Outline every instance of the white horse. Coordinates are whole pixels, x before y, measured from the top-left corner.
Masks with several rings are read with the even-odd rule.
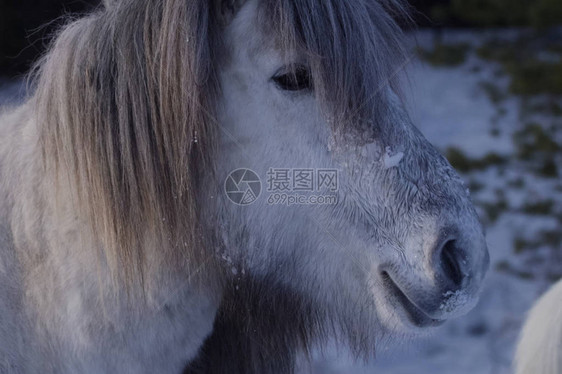
[[[0,124],[0,373],[175,373],[185,372],[255,373],[291,373],[296,353],[335,335],[361,355],[372,355],[380,338],[415,336],[469,310],[475,303],[489,261],[484,236],[465,187],[446,160],[415,129],[401,105],[394,79],[404,62],[400,42],[401,32],[390,15],[404,11],[395,0],[228,0],[113,0],[92,14],[64,27],[35,71],[35,89],[24,105],[4,112]],[[249,206],[233,204],[222,189],[230,171],[249,167],[265,180],[269,168],[336,169],[338,183],[329,190],[337,204],[272,205],[262,196]]]
[[[530,312],[527,320],[522,330],[515,357],[516,374],[558,374],[562,373],[562,281],[558,281],[548,292],[543,295]]]

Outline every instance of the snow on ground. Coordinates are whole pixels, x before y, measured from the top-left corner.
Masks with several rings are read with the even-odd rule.
[[[514,151],[510,132],[499,138],[490,136],[491,122],[495,120],[497,126],[513,131],[513,123],[517,122],[519,101],[512,97],[503,105],[507,112],[504,116],[497,118],[498,110],[485,94],[481,86],[481,82],[490,79],[503,86],[507,85],[507,79],[494,76],[494,66],[484,62],[471,55],[463,66],[456,68],[436,68],[416,59],[409,65],[406,72],[409,79],[406,87],[407,99],[412,119],[428,140],[441,149],[451,146],[457,147],[474,157],[482,156],[491,151],[502,153],[510,153]],[[496,34],[457,31],[444,33],[443,43],[467,43],[477,45],[492,37],[498,37]],[[431,49],[433,36],[430,31],[419,31],[411,42],[423,48]],[[505,39],[513,37],[512,32],[507,31],[501,34]],[[477,73],[473,72],[474,67],[481,68]]]

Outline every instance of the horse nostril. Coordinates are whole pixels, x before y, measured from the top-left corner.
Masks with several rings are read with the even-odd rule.
[[[441,267],[445,276],[455,284],[453,285],[460,286],[464,278],[461,261],[464,261],[462,251],[461,249],[457,247],[455,240],[449,240],[442,246],[440,257]]]

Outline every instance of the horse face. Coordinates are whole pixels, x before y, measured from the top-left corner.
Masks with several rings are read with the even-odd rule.
[[[384,101],[386,114],[372,128],[335,135],[314,94],[314,89],[300,55],[280,52],[262,33],[256,20],[257,2],[249,1],[238,13],[226,29],[225,40],[230,49],[220,75],[222,90],[218,117],[221,129],[221,144],[218,167],[221,183],[234,169],[249,168],[261,178],[261,195],[254,203],[243,206],[232,203],[224,194],[218,199],[222,234],[227,250],[226,259],[234,274],[249,273],[255,277],[272,279],[315,302],[322,310],[346,324],[372,331],[417,332],[426,327],[440,325],[445,319],[465,313],[474,306],[489,260],[483,232],[470,201],[467,190],[449,164],[423,137],[410,122],[399,100],[389,87],[377,98]],[[326,195],[338,198],[326,204],[315,203],[306,197],[296,204],[294,197],[305,192],[294,190],[295,169],[312,169],[314,183],[320,183],[319,172],[337,170],[337,185],[332,185]],[[292,176],[288,184],[272,185],[277,172],[283,177]]]

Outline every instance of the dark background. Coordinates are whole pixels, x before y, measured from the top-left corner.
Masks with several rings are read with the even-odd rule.
[[[43,51],[54,31],[68,17],[89,11],[99,5],[100,0],[0,0],[0,75],[17,76],[25,73]],[[562,22],[562,0],[415,0],[411,0],[413,18],[419,27],[433,27],[437,28],[450,27],[487,27],[525,26],[537,29],[547,29],[551,26]]]
[[[74,16],[91,10],[101,2],[94,0],[0,0],[0,75],[16,76],[27,72],[31,65],[41,54],[49,43],[50,37],[57,28],[70,16]]]

